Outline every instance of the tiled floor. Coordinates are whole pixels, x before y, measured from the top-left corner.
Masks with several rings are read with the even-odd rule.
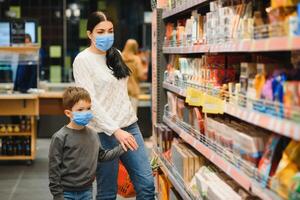
[[[47,158],[50,141],[49,139],[38,139],[37,146],[37,158],[31,166],[27,166],[25,162],[0,162],[0,200],[51,200],[52,198],[48,188],[48,160]],[[117,198],[121,200],[123,198]]]

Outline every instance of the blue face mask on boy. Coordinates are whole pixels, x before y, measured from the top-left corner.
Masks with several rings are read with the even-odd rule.
[[[93,117],[93,115],[91,111],[86,111],[84,112],[73,112],[73,119],[72,119],[76,124],[81,126],[85,126],[90,122]]]
[[[95,45],[98,50],[106,52],[107,50],[111,48],[114,42],[114,34],[107,34],[103,35],[97,35],[95,39]]]

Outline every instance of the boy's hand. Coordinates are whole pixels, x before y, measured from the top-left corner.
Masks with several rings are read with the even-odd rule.
[[[114,135],[116,138],[120,143],[125,151],[129,150],[128,149],[128,148],[132,151],[136,150],[138,149],[138,145],[134,137],[129,133],[121,129],[118,129],[114,134]]]

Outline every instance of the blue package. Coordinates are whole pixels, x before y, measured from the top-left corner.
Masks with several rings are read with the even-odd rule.
[[[284,96],[284,83],[285,83],[287,79],[286,74],[282,73],[279,75],[275,76],[272,83],[273,97],[273,101],[281,103],[277,106],[276,107],[276,111],[272,114],[277,114],[279,118],[280,117],[283,118],[284,116],[283,100]],[[273,112],[275,111],[270,111]]]

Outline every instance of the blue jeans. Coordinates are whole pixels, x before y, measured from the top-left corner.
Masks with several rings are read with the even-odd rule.
[[[137,123],[135,123],[127,127],[122,129],[132,134],[135,138],[139,146],[138,151],[129,151],[122,155],[120,159],[124,165],[127,170],[132,181],[137,195],[136,198],[138,200],[154,200],[155,190],[154,184],[154,180],[148,157],[145,150],[144,141]],[[117,184],[118,170],[119,158],[108,162],[103,162],[98,164],[96,177],[97,179],[97,193],[96,200],[115,200],[117,193]],[[99,135],[101,143],[104,149],[110,149],[118,145],[118,141],[116,140],[114,136],[109,136],[105,134],[101,133]]]
[[[67,200],[93,200],[93,197],[92,188],[87,190],[82,191],[72,192],[64,192],[64,199]]]

